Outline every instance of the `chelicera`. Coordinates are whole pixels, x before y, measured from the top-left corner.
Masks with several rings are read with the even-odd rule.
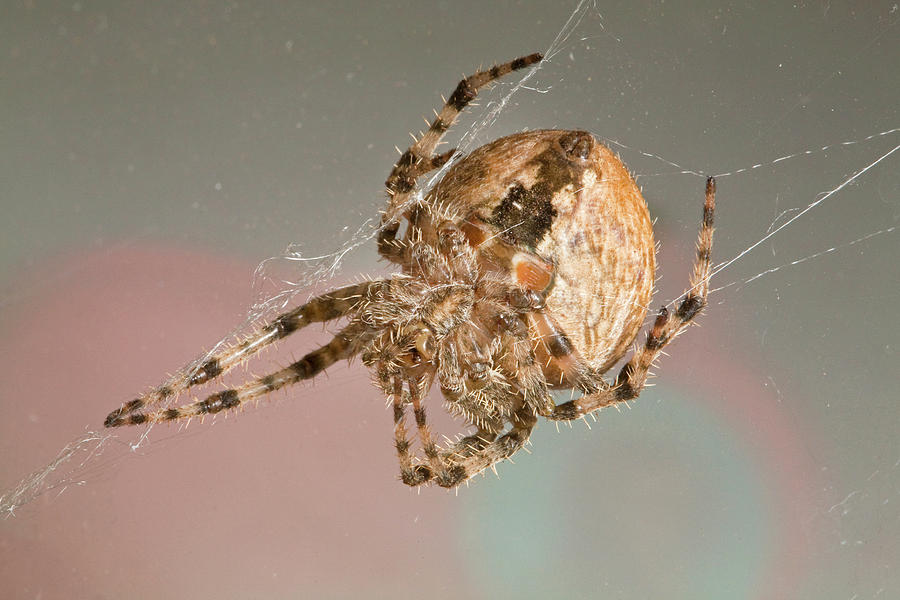
[[[666,345],[682,332],[707,304],[716,184],[708,178],[695,262],[687,292],[671,312],[662,307],[644,341],[610,382],[602,376],[624,356],[642,326],[652,294],[655,274],[655,246],[648,208],[632,177],[617,156],[585,131],[538,130],[502,137],[457,160],[425,196],[416,194],[418,178],[444,166],[456,152],[435,153],[439,141],[482,87],[505,74],[537,64],[543,57],[536,53],[463,78],[428,129],[396,162],[386,182],[388,200],[377,239],[379,253],[400,269],[392,276],[332,290],[282,315],[244,341],[211,356],[195,368],[110,413],[106,427],[179,420],[236,409],[284,387],[314,377],[336,362],[359,357],[393,407],[394,435],[402,482],[414,486],[432,482],[452,488],[519,451],[541,417],[558,422],[579,419],[600,408],[636,398],[644,387],[650,367]],[[189,404],[169,406],[180,392],[215,379],[256,352],[309,324],[334,320],[345,323],[330,342],[276,372]],[[438,446],[426,420],[425,396],[437,387],[449,411],[465,421],[472,429],[448,447]],[[405,420],[411,407],[423,456],[414,457]],[[569,389],[581,393],[573,400],[556,405],[551,391]]]

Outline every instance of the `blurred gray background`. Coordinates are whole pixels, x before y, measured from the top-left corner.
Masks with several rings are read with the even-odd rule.
[[[576,3],[455,2],[415,3],[111,2],[3,2],[0,37],[0,489],[7,490],[88,429],[97,429],[107,412],[195,357],[244,320],[253,301],[309,274],[307,263],[276,259],[266,270],[272,281],[251,278],[256,264],[294,244],[307,257],[338,250],[383,204],[382,183],[397,153],[464,73],[552,46],[553,56],[470,146],[525,128],[584,128],[607,140],[635,173],[657,223],[660,305],[682,292],[691,262],[705,175],[720,174],[715,257],[729,261],[821,198],[817,205],[714,277],[710,309],[661,361],[655,382],[630,409],[604,411],[591,429],[540,424],[530,453],[458,493],[407,490],[397,480],[390,416],[361,366],[343,367],[233,418],[155,429],[136,453],[129,446],[139,432],[122,431],[94,457],[82,451],[51,476],[54,487],[0,523],[0,594],[5,598],[343,598],[888,598],[900,596],[900,459],[897,352],[898,238],[900,145],[897,3],[617,2]],[[300,355],[324,335],[319,329],[292,338],[248,368],[257,375]],[[331,284],[385,271],[370,243],[347,255]],[[492,89],[449,137],[453,144],[517,81],[514,77]],[[882,157],[886,158],[831,195],[827,194]]]

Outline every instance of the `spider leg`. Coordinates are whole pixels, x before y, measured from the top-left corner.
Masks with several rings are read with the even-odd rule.
[[[467,480],[497,463],[510,457],[523,447],[528,440],[537,420],[536,415],[526,406],[512,414],[512,429],[498,438],[487,443],[481,442],[481,447],[473,451],[460,454],[451,451],[442,453],[440,458],[444,465],[443,470],[444,476],[436,479],[437,483],[443,487],[456,487]]]
[[[437,480],[439,484],[447,476],[439,459],[438,449],[433,440],[430,428],[427,424],[426,414],[422,399],[424,395],[427,391],[428,385],[422,385],[418,382],[410,379],[406,381],[409,390],[419,437],[424,452],[432,472],[437,474]]]
[[[340,332],[327,344],[307,354],[299,360],[278,371],[257,379],[249,381],[238,387],[217,392],[204,399],[175,408],[162,409],[146,412],[134,411],[127,415],[111,414],[105,422],[105,427],[113,427],[180,420],[241,407],[251,401],[289,385],[314,377],[339,360],[352,357],[359,349],[361,344],[365,342],[364,325],[358,322],[352,322]]]
[[[504,371],[509,374],[507,378],[517,390],[525,406],[530,408],[534,414],[546,416],[556,407],[549,392],[547,382],[541,365],[537,362],[529,329],[521,319],[511,314],[500,315],[497,320],[503,332],[501,336],[504,352],[500,359],[500,363]]]
[[[545,361],[544,371],[551,385],[559,386],[576,387],[590,392],[597,391],[598,379],[589,365],[575,348],[563,329],[552,315],[544,311],[534,311],[528,314],[528,321],[540,343],[538,355]]]
[[[389,203],[382,219],[382,227],[378,235],[378,248],[383,257],[394,262],[403,262],[403,245],[395,239],[399,227],[399,217],[406,212],[408,199],[415,188],[416,178],[445,164],[454,154],[455,149],[435,157],[434,152],[438,144],[462,111],[477,95],[478,91],[493,81],[513,71],[533,65],[542,59],[542,54],[536,53],[493,67],[486,71],[479,71],[461,80],[440,112],[430,124],[429,129],[404,152],[395,164],[385,183],[389,197]]]
[[[486,445],[497,439],[499,433],[483,428],[479,428],[474,434],[461,438],[444,451],[444,454],[457,460],[469,457],[479,452],[483,451]]]
[[[355,308],[371,291],[383,284],[382,280],[357,284],[335,290],[311,299],[306,303],[277,317],[269,324],[247,339],[210,357],[197,368],[184,370],[174,380],[124,404],[109,414],[106,420],[107,424],[122,418],[129,414],[161,403],[196,385],[202,384],[218,377],[242,361],[256,354],[263,348],[314,322],[324,322],[344,316]]]
[[[404,399],[402,381],[399,377],[389,378],[385,376],[381,380],[382,388],[389,391],[392,399],[393,409],[395,445],[400,463],[401,479],[406,485],[415,486],[423,484],[431,477],[431,471],[421,465],[413,465],[410,450],[410,444],[407,434],[405,423]]]
[[[690,287],[671,316],[665,305],[659,312],[643,346],[639,348],[619,373],[613,386],[557,406],[549,418],[553,420],[569,420],[579,418],[602,407],[636,398],[644,387],[650,368],[665,346],[685,330],[706,305],[711,271],[710,258],[713,240],[713,221],[715,206],[715,180],[710,177],[707,181],[703,218],[698,238],[696,257],[690,278]]]
[[[395,440],[401,471],[401,480],[408,485],[417,486],[430,482],[446,488],[456,487],[474,475],[515,453],[527,440],[537,420],[537,405],[547,414],[552,406],[539,368],[534,362],[524,365],[524,370],[530,367],[535,371],[524,381],[537,380],[529,395],[518,390],[506,392],[506,404],[517,407],[507,418],[513,425],[511,430],[498,438],[503,428],[502,421],[484,420],[476,433],[460,440],[445,450],[435,444],[427,419],[423,399],[432,380],[428,373],[413,378],[403,375],[400,369],[393,375],[387,366],[397,361],[395,355],[399,348],[388,348],[379,361],[384,368],[378,370],[380,386],[391,395],[394,409]],[[410,446],[405,425],[404,404],[412,404],[419,436],[426,459],[424,463],[413,463],[409,450]],[[522,343],[517,353],[531,354],[527,343]],[[450,402],[454,399],[453,390],[441,389]],[[406,391],[401,383],[406,380]]]
[[[405,257],[406,245],[396,238],[400,225],[399,219],[389,222],[383,217],[381,226],[377,236],[377,247],[381,256],[395,263],[402,263]],[[439,168],[452,158],[457,149],[452,149],[439,155],[423,158],[417,163],[411,165],[405,175],[404,181],[411,181],[413,186],[398,199],[398,205],[405,204],[410,192],[414,189],[415,181],[418,177]],[[392,204],[398,194],[392,193],[390,186],[387,191],[392,198]],[[392,171],[392,175],[399,168],[400,160]],[[385,185],[390,185],[390,178]]]
[[[414,381],[407,381],[420,441],[427,460],[427,464],[405,465],[404,458],[401,454],[401,478],[406,485],[416,486],[432,480],[442,487],[454,487],[467,478],[464,468],[447,460],[446,455],[442,456],[433,440],[430,429],[427,424],[425,409],[422,403],[423,387]],[[395,411],[395,425],[397,415]]]
[[[439,450],[434,441],[427,422],[425,409],[422,400],[433,378],[404,377],[399,371],[391,376],[387,364],[392,360],[385,358],[379,361],[384,368],[378,369],[380,386],[391,395],[393,410],[395,446],[400,464],[401,479],[405,484],[415,487],[435,479],[443,487],[451,487],[444,484],[460,474],[448,472],[448,468],[441,460]],[[428,464],[414,464],[410,451],[410,444],[407,434],[405,420],[405,404],[412,404],[418,433]],[[403,383],[405,379],[408,388],[404,394]]]
[[[454,488],[493,465],[511,456],[525,445],[538,419],[529,408],[523,408],[512,416],[513,426],[511,430],[498,438],[497,434],[485,430],[464,438],[446,450],[429,456],[429,464],[403,465],[404,458],[401,454],[401,478],[406,485],[415,486],[432,481],[445,488]],[[395,404],[395,420],[397,415]],[[409,448],[407,442],[404,448]]]

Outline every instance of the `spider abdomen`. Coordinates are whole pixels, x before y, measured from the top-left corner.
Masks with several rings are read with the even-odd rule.
[[[482,269],[506,274],[517,285],[544,293],[547,306],[573,347],[595,369],[602,373],[621,358],[636,335],[644,319],[653,288],[655,264],[653,232],[647,206],[635,182],[618,157],[589,134],[581,131],[539,130],[503,137],[477,149],[452,167],[425,200],[433,210],[458,221],[476,250]],[[554,381],[552,364],[547,379]]]

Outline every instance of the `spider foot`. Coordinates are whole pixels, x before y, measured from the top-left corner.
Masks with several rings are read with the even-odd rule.
[[[445,488],[452,488],[456,487],[468,478],[468,473],[463,465],[453,465],[440,471],[435,480],[438,485]]]
[[[433,472],[427,465],[415,465],[414,467],[401,470],[401,479],[404,484],[414,487],[424,484],[431,480],[434,476]]]

